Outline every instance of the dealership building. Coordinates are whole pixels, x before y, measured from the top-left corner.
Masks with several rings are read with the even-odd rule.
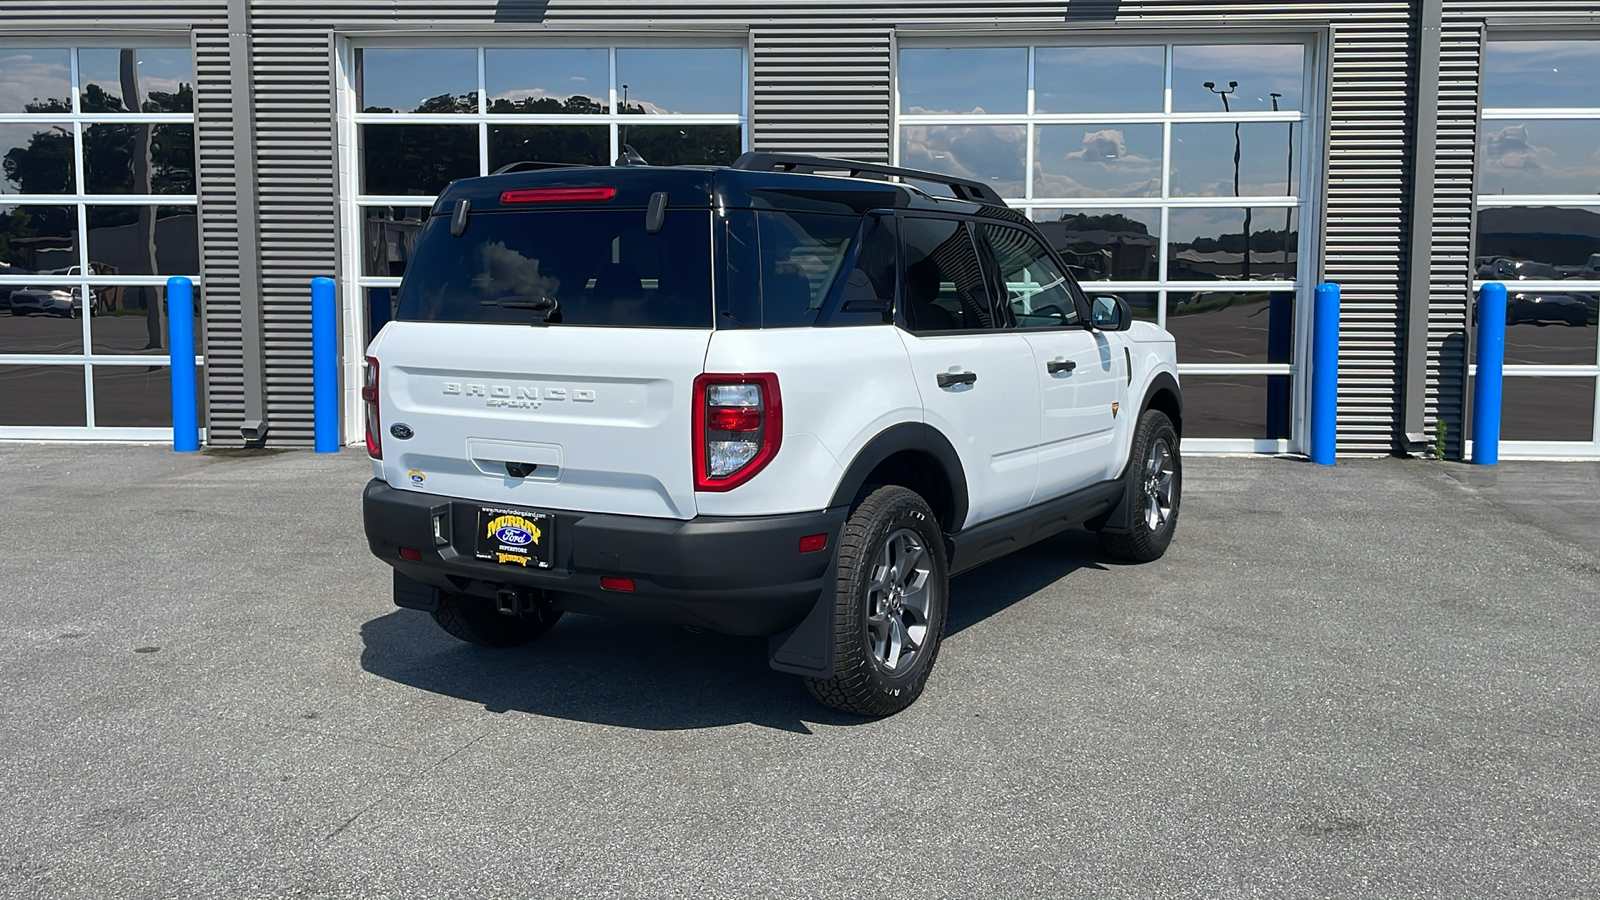
[[[1352,0],[1286,4],[1246,0],[775,0],[336,0],[0,0],[0,439],[163,441],[171,432],[167,278],[193,279],[201,363],[200,421],[211,446],[309,446],[313,435],[310,279],[328,275],[338,282],[343,439],[360,441],[359,370],[365,344],[392,315],[394,294],[430,204],[447,183],[524,160],[605,165],[628,144],[651,164],[727,164],[745,150],[814,153],[937,171],[984,181],[1033,219],[1092,293],[1114,293],[1177,335],[1188,451],[1302,453],[1306,447],[1313,288],[1326,280],[1341,285],[1337,442],[1342,455],[1460,454],[1470,420],[1474,290],[1488,280],[1510,289],[1502,452],[1505,456],[1600,457],[1600,327],[1600,12],[1578,0]]]

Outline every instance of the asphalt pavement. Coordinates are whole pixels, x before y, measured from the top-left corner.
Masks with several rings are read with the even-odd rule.
[[[1163,561],[1136,567],[1103,561],[1089,535],[1070,533],[956,579],[949,633],[928,691],[909,711],[882,721],[859,720],[816,706],[798,680],[767,669],[764,642],[569,615],[541,642],[509,652],[467,647],[388,599],[388,568],[366,552],[358,498],[371,469],[362,454],[174,454],[160,448],[0,444],[0,593],[0,824],[0,898],[379,897],[429,898],[640,897],[1591,897],[1600,884],[1600,463],[1507,463],[1493,469],[1407,460],[1346,461],[1331,469],[1277,459],[1190,459],[1176,543]]]

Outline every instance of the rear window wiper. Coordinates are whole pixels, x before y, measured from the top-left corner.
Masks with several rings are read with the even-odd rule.
[[[520,295],[514,295],[491,300],[483,300],[479,302],[481,306],[541,312],[546,314],[536,320],[541,323],[548,322],[555,314],[559,304],[555,298],[546,296]]]

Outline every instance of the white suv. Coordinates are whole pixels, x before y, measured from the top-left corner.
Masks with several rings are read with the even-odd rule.
[[[570,167],[517,171],[452,183],[431,210],[400,289],[396,316],[371,343],[362,394],[375,477],[364,492],[364,523],[372,552],[395,569],[394,602],[429,612],[449,634],[480,645],[515,646],[545,633],[564,611],[612,615],[769,637],[773,667],[801,675],[824,704],[866,715],[888,715],[912,703],[930,675],[946,620],[949,577],[1068,528],[1088,526],[1117,557],[1153,561],[1168,547],[1179,511],[1181,404],[1172,337],[1113,296],[1087,297],[1031,223],[978,182],[845,161],[751,152],[729,167]]]

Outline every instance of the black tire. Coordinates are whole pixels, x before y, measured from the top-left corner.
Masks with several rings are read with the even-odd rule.
[[[805,679],[809,690],[820,702],[835,709],[866,716],[887,716],[906,708],[919,697],[935,663],[945,627],[949,590],[943,534],[932,511],[921,496],[904,487],[886,486],[873,491],[853,511],[844,528],[839,544],[835,601],[835,675],[827,679]],[[898,563],[909,563],[903,572]],[[874,580],[885,586],[874,589]]]
[[[435,621],[443,630],[460,640],[482,646],[501,648],[519,646],[540,637],[552,627],[561,616],[562,612],[543,606],[536,606],[534,610],[518,615],[506,615],[499,613],[491,599],[469,595],[441,593],[439,607],[431,614]]]
[[[1099,531],[1098,536],[1102,549],[1112,556],[1136,562],[1149,562],[1162,557],[1171,542],[1180,512],[1182,469],[1178,435],[1165,413],[1152,409],[1142,414],[1135,433],[1125,477],[1130,524],[1128,532]],[[1163,447],[1170,459],[1170,472],[1163,483],[1160,471],[1152,471],[1152,460],[1159,457]],[[1157,489],[1151,490],[1151,477],[1157,477]],[[1151,515],[1152,506],[1159,511]],[[1163,497],[1168,501],[1165,506],[1161,501]]]

